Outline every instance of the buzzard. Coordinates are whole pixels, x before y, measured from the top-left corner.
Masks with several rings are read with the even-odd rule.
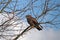
[[[39,24],[35,18],[34,18],[30,15],[26,15],[27,21],[29,25],[33,28],[35,27],[37,30],[42,30],[42,26],[40,25],[39,27]]]

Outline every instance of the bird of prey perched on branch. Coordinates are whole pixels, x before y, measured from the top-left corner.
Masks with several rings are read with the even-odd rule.
[[[42,30],[42,26],[40,25],[39,27],[39,24],[35,18],[34,18],[30,15],[26,15],[27,21],[32,28],[36,28],[38,30]]]

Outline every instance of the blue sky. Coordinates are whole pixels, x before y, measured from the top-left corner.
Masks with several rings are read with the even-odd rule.
[[[13,9],[14,10],[14,7],[16,3],[16,7],[15,7],[16,9],[15,10],[22,10],[23,8],[26,7],[25,10],[29,8],[31,10],[29,10],[25,12],[22,12],[20,11],[20,12],[19,11],[17,16],[24,20],[24,18],[26,19],[25,16],[29,14],[32,15],[35,18],[36,16],[39,16],[41,14],[44,6],[44,2],[45,2],[45,0],[37,0],[35,3],[34,0],[17,0],[17,5],[16,2],[15,2],[16,0],[12,0],[12,2],[4,10],[6,10],[6,11],[12,11],[11,9]],[[60,10],[60,7],[58,7],[56,8],[57,10],[56,11],[53,10],[53,11],[50,11],[48,12],[49,14],[45,15],[44,18],[42,17],[38,19],[38,22],[40,22],[42,20],[42,22],[51,21],[55,16],[52,15],[57,15],[57,14],[60,14],[59,11],[57,11],[57,10]],[[60,4],[60,0],[52,0],[49,2],[49,6],[47,7],[51,8],[56,5],[55,4]],[[59,23],[60,19],[59,17],[60,17],[60,15],[58,15],[58,17],[53,21],[54,23]],[[3,4],[0,5],[0,9],[2,8],[2,6],[4,6]],[[59,29],[60,27],[59,27],[60,25],[56,25],[58,28]],[[45,26],[50,26],[51,27],[51,25],[49,24]],[[32,10],[32,6],[33,6],[33,10]],[[5,2],[8,0],[5,0]],[[29,6],[26,5],[28,4]],[[2,0],[0,0],[1,2]],[[34,3],[32,3],[33,1]],[[55,27],[53,27],[54,29]],[[57,22],[54,22],[57,21]],[[29,3],[31,3],[29,4]],[[32,4],[34,4],[32,5]],[[53,14],[51,15],[51,14]],[[52,26],[54,26],[52,25]],[[27,6],[27,7],[26,7]],[[9,9],[10,8],[10,9]],[[21,16],[22,15],[22,16]]]
[[[44,4],[45,3],[45,0],[37,0],[36,2],[34,2],[35,0],[17,0],[17,5],[16,2],[15,2],[16,0],[12,0],[12,2],[7,6],[7,8],[3,9],[7,11],[11,11],[14,10],[15,3],[16,4],[15,10],[22,10],[23,8],[26,7],[25,10],[29,8],[29,10],[25,12],[22,12],[20,11],[20,12],[19,11],[17,16],[24,20],[25,19],[26,19],[25,16],[29,14],[30,15],[32,15],[35,18],[36,16],[39,16],[42,13],[43,10]],[[45,15],[43,19],[43,16],[42,17],[38,19],[38,22],[40,22],[41,21],[41,22],[51,21],[55,16],[52,15],[57,15],[57,14],[60,14],[59,11],[55,11],[53,10],[53,11],[50,11],[48,12],[49,14]],[[60,4],[60,0],[52,0],[49,2],[48,8],[51,8],[55,6],[55,4]],[[60,15],[53,21],[54,23],[59,23],[60,19],[59,17],[60,17]],[[50,28],[54,25],[50,25],[49,23],[48,25],[45,26],[50,26]],[[0,9],[2,8],[3,5],[2,4],[0,5]],[[60,7],[58,7],[55,9],[60,10]],[[60,27],[59,27],[60,25],[56,25],[58,28],[59,29]],[[58,22],[54,22],[54,21],[58,21]],[[1,2],[2,0],[0,0]],[[33,4],[32,2],[34,2]],[[7,0],[5,1],[6,2]],[[33,10],[32,7],[33,7]],[[52,27],[55,28],[55,27]],[[13,9],[11,10],[11,9]],[[51,14],[53,14],[51,15]],[[30,4],[29,3],[30,3]],[[28,5],[28,6],[27,5]],[[26,6],[27,6],[27,7]],[[10,8],[10,9],[9,9]],[[23,10],[24,11],[24,10]],[[42,21],[41,20],[42,20]]]

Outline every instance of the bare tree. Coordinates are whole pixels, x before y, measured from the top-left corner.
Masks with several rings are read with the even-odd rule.
[[[28,30],[30,26],[26,27],[24,30],[22,27],[24,25],[23,22],[21,22],[21,20],[24,20],[26,15],[30,15],[33,16],[34,18],[36,18],[37,21],[39,22],[39,24],[43,26],[43,28],[58,28],[59,29],[60,28],[59,25],[60,25],[60,18],[59,18],[60,17],[60,13],[59,12],[60,11],[60,3],[59,3],[59,0],[0,0],[0,13],[1,13],[1,15],[3,15],[4,16],[3,19],[1,19],[1,22],[0,22],[1,24],[0,24],[0,32],[1,33],[0,36],[2,38],[7,40],[17,40],[20,36],[22,36],[25,32],[30,31]],[[17,30],[15,29],[17,27],[21,29],[18,29]],[[17,32],[17,34],[11,32]],[[10,39],[7,38],[7,37],[10,37]],[[13,39],[11,39],[11,36]],[[13,31],[12,29],[14,29]],[[9,34],[10,32],[11,34]],[[21,27],[20,24],[21,24]],[[13,16],[11,17],[11,16]],[[5,18],[5,17],[7,17]],[[18,16],[18,17],[17,17]],[[7,19],[6,18],[7,18]],[[6,19],[6,20],[5,20]],[[17,22],[17,23],[16,22]],[[18,25],[19,25],[19,26]],[[20,26],[20,27],[19,26]],[[23,30],[23,31],[22,30]],[[22,31],[22,32],[21,32]],[[14,38],[13,37],[14,37]]]

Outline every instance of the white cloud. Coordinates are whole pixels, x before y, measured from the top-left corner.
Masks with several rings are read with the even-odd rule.
[[[23,29],[27,27],[26,23],[23,20],[20,19],[17,16],[14,16],[14,18],[11,20],[7,22],[3,26],[0,26],[0,35],[14,35],[14,34],[19,34]],[[6,21],[13,17],[13,14],[10,14],[9,13],[7,14],[7,13],[0,13],[0,25],[2,25]],[[3,38],[2,36],[0,36],[0,40],[2,40],[2,39],[4,40],[4,39],[6,40],[6,39],[13,39],[13,37],[15,37],[15,36],[13,36],[11,37],[11,36],[6,36],[6,37],[4,36],[5,38]],[[19,31],[13,31],[13,30],[19,30]],[[6,26],[7,24],[8,26]],[[8,30],[6,31],[6,30]],[[1,32],[1,31],[3,31]],[[9,37],[7,38],[7,37]],[[6,38],[6,39],[5,39]]]
[[[52,29],[47,30],[37,31],[34,29],[30,31],[32,32],[30,33],[25,35],[25,37],[20,40],[60,40],[60,30],[58,31],[56,31]]]

